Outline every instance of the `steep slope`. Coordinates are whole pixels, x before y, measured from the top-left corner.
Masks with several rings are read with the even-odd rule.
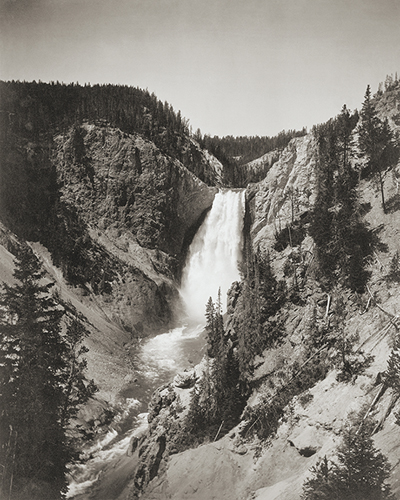
[[[306,228],[309,214],[315,202],[317,177],[317,146],[312,134],[292,140],[262,182],[248,187],[249,230],[254,251],[263,248],[268,254],[277,275],[282,278],[286,275],[285,264],[292,261],[294,254],[301,255],[301,265],[304,270],[300,295],[283,307],[279,317],[284,323],[285,337],[254,360],[254,373],[250,383],[253,389],[240,424],[221,439],[181,453],[173,453],[160,468],[160,475],[151,481],[142,498],[153,500],[161,498],[201,500],[222,499],[299,500],[305,479],[310,476],[310,469],[322,457],[334,458],[345,427],[354,424],[355,414],[376,420],[373,441],[391,463],[390,482],[395,498],[400,498],[400,434],[395,420],[400,404],[395,393],[385,385],[382,378],[399,327],[398,308],[399,282],[388,277],[399,250],[400,222],[398,183],[400,164],[385,177],[384,189],[385,197],[392,202],[387,213],[383,212],[379,193],[373,180],[362,180],[357,187],[358,202],[363,209],[363,222],[376,237],[373,252],[366,265],[370,276],[365,293],[354,293],[337,282],[332,290],[321,285],[313,240],[308,236],[289,242],[291,235],[285,245],[277,245],[277,238],[288,223],[295,227],[296,221],[302,220]],[[325,358],[319,355],[329,348],[329,331],[354,343],[349,357],[352,368],[347,376],[334,348]],[[176,406],[166,401],[159,417],[159,426],[176,428]],[[322,332],[320,347],[311,356],[307,351],[310,341],[318,331]],[[261,423],[272,430],[267,438],[262,437],[264,430]],[[392,109],[390,103],[377,109]],[[180,395],[180,402],[190,397]],[[287,284],[292,285],[291,279],[286,276]],[[399,99],[392,96],[391,104]],[[172,385],[169,390],[178,391]]]
[[[212,204],[217,188],[208,186],[176,159],[162,153],[154,143],[139,134],[129,134],[104,123],[75,125],[51,137],[52,128],[45,134],[31,137],[32,128],[24,106],[22,115],[13,112],[2,124],[1,146],[0,219],[4,225],[2,231],[2,281],[12,282],[13,261],[11,256],[17,252],[19,243],[25,240],[32,241],[36,253],[43,261],[63,300],[69,300],[86,318],[89,331],[89,376],[94,377],[103,397],[114,400],[124,384],[124,378],[131,373],[130,349],[141,337],[167,329],[174,324],[180,310],[179,285],[180,273],[188,246],[202,219]],[[196,143],[187,139],[189,146],[183,150],[203,174],[219,176],[219,162],[206,152],[202,152]]]
[[[303,137],[293,139],[284,150],[277,161],[273,165],[264,180],[248,188],[248,200],[251,205],[251,211],[253,219],[251,234],[255,247],[259,244],[270,246],[275,237],[275,233],[279,232],[285,225],[297,219],[311,208],[315,199],[315,175],[314,171],[315,163],[315,141],[311,133]]]

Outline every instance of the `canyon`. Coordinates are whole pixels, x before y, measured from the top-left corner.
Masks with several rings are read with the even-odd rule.
[[[189,500],[231,499],[298,500],[310,470],[323,456],[334,457],[345,427],[355,412],[374,417],[377,423],[373,437],[375,445],[387,456],[391,466],[389,481],[396,499],[400,497],[400,440],[396,415],[400,408],[394,391],[381,383],[397,332],[399,282],[387,280],[393,258],[398,250],[400,221],[398,183],[400,168],[398,162],[385,176],[383,188],[389,209],[383,212],[379,191],[371,178],[361,178],[356,190],[363,222],[380,241],[365,263],[370,277],[364,293],[353,292],[338,281],[333,289],[324,288],[318,275],[316,243],[307,230],[310,215],[317,200],[319,155],[315,132],[291,139],[287,146],[248,163],[249,172],[270,161],[267,176],[241,190],[224,185],[224,166],[192,138],[185,140],[180,160],[166,153],[145,135],[91,119],[55,132],[50,143],[19,134],[3,139],[2,180],[12,196],[21,187],[10,182],[23,168],[37,176],[55,177],[56,193],[48,181],[45,209],[34,207],[41,218],[34,231],[24,228],[14,206],[2,202],[0,234],[0,280],[13,285],[13,257],[22,241],[27,241],[46,269],[48,280],[54,282],[53,292],[81,313],[89,333],[87,340],[88,378],[93,378],[100,389],[93,400],[80,412],[80,423],[96,431],[94,448],[86,446],[87,462],[75,470],[69,495],[70,499],[126,500],[131,498]],[[283,339],[254,357],[246,408],[239,423],[224,435],[182,451],[173,438],[184,425],[192,395],[207,372],[204,312],[208,296],[216,298],[219,285],[228,296],[224,317],[226,334],[235,346],[240,275],[239,267],[258,252],[268,254],[274,274],[291,289],[298,274],[288,272],[290,265],[302,272],[299,296],[283,305],[278,315],[285,332]],[[274,432],[265,440],[251,430],[248,416],[286,386],[288,373],[295,378],[310,361],[305,350],[315,328],[328,328],[339,315],[339,304],[345,304],[340,332],[355,339],[353,351],[371,359],[364,371],[345,380],[340,378],[340,367],[333,363],[324,375],[288,400]],[[394,88],[375,98],[379,118],[387,118],[394,133],[400,130],[400,91]],[[196,268],[195,257],[207,247],[209,261]],[[231,266],[224,284],[218,264],[230,260]],[[277,236],[289,228],[290,242],[277,246]],[[230,241],[233,248],[217,249],[218,241]],[[217,203],[225,196],[225,202],[215,217]],[[214,232],[214,244],[206,240],[206,233]],[[37,196],[35,181],[25,181]],[[105,414],[112,408],[113,419],[106,421]],[[205,282],[206,290],[195,297]]]

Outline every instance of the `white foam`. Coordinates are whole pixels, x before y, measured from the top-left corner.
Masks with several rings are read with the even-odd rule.
[[[196,234],[190,247],[187,262],[183,272],[181,294],[185,304],[188,317],[192,319],[204,319],[205,310],[208,299],[212,296],[215,303],[219,287],[221,291],[221,295],[223,310],[225,310],[226,294],[232,283],[240,278],[238,268],[238,263],[241,259],[242,247],[242,237],[245,191],[221,191],[215,197],[211,210],[199,230]]]
[[[90,448],[86,454],[88,456],[93,455],[93,458],[89,459],[85,464],[75,466],[72,472],[73,478],[68,487],[67,498],[72,498],[75,496],[83,493],[98,480],[102,470],[106,464],[110,463],[112,460],[121,456],[127,451],[130,440],[133,436],[137,436],[141,434],[147,429],[148,425],[147,419],[148,413],[140,413],[136,419],[136,427],[126,434],[124,438],[118,441],[113,446],[107,447],[117,435],[117,432],[113,430],[107,433],[105,437],[94,446]]]
[[[165,333],[149,339],[143,344],[140,357],[141,359],[141,365],[145,367],[145,376],[149,377],[158,375],[160,371],[176,372],[184,367],[187,362],[184,355],[184,344],[185,340],[195,339],[200,335],[204,327],[201,323],[193,327],[182,326]]]

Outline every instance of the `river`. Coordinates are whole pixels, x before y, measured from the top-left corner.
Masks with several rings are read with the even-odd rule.
[[[141,434],[147,427],[147,405],[153,392],[162,385],[171,381],[176,374],[199,363],[204,354],[206,342],[204,323],[205,304],[210,296],[216,301],[219,287],[224,298],[233,281],[239,280],[238,263],[241,259],[244,206],[244,191],[222,190],[215,196],[213,206],[192,241],[183,273],[180,293],[186,308],[186,315],[182,320],[181,326],[170,331],[145,339],[138,346],[136,356],[138,369],[135,381],[123,395],[125,399],[124,410],[111,430],[97,442],[84,451],[88,459],[81,465],[74,466],[71,472],[71,481],[67,497],[79,500],[91,498],[112,500],[117,497],[118,489],[114,483],[112,497],[105,491],[96,493],[95,498],[91,494],[93,485],[100,483],[99,479],[112,464],[125,455],[132,436]],[[223,303],[223,310],[227,306]]]

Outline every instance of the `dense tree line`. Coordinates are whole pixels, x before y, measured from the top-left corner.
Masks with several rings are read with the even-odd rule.
[[[224,184],[233,187],[246,187],[249,182],[258,182],[264,178],[272,164],[267,163],[264,167],[258,170],[249,169],[246,164],[264,155],[269,152],[276,150],[277,153],[285,148],[292,138],[306,135],[307,131],[304,127],[301,131],[290,130],[281,132],[277,135],[272,137],[266,136],[261,137],[257,136],[243,136],[237,137],[229,136],[225,136],[221,138],[216,136],[202,135],[199,129],[194,136],[201,146],[206,149],[222,162],[224,168]]]
[[[69,429],[70,419],[76,416],[78,410],[96,391],[95,384],[85,379],[86,360],[81,356],[88,350],[81,345],[87,333],[76,312],[67,316],[67,309],[61,304],[56,302],[50,292],[53,283],[46,284],[43,279],[45,275],[40,263],[27,245],[21,249],[16,261],[14,276],[17,283],[13,286],[3,285],[0,302],[0,490],[3,498],[23,500],[54,500],[65,497],[67,486],[67,465],[78,457]]]
[[[127,133],[139,133],[151,140],[163,151],[176,157],[180,156],[183,137],[189,133],[189,123],[166,102],[162,103],[155,95],[138,88],[120,85],[88,85],[34,82],[8,82],[0,81],[0,91],[1,111],[3,123],[8,125],[8,134],[13,133],[37,141],[45,136],[50,140],[55,133],[66,132],[72,125],[86,121],[94,123],[109,123]]]
[[[218,157],[218,155],[225,156],[226,158],[237,159],[238,163],[242,165],[260,157],[270,151],[277,149],[284,149],[293,137],[299,137],[304,136],[307,132],[305,128],[300,131],[290,130],[286,131],[282,131],[277,135],[272,137],[266,136],[241,136],[237,137],[231,136],[225,136],[221,138],[207,135],[197,137],[199,140],[200,144]]]
[[[340,115],[323,125],[315,127],[313,131],[317,141],[318,152],[316,169],[317,177],[317,196],[312,215],[309,231],[316,244],[319,267],[323,278],[332,285],[341,280],[353,290],[362,291],[364,287],[368,276],[364,269],[364,262],[366,257],[371,251],[371,234],[361,220],[361,212],[357,200],[356,190],[359,178],[359,174],[352,160],[352,133],[358,121],[358,113],[351,114],[344,105]]]
[[[51,142],[53,136],[57,133],[65,132],[73,125],[86,121],[99,124],[109,123],[127,133],[138,133],[152,141],[164,152],[180,160],[191,170],[191,164],[196,162],[196,150],[192,148],[188,139],[191,134],[191,128],[187,119],[182,117],[180,111],[176,112],[167,102],[162,103],[155,95],[147,90],[121,85],[93,85],[65,84],[57,82],[46,83],[38,82],[0,81],[0,107],[1,133],[5,135],[16,134],[33,141]],[[224,184],[233,187],[244,187],[250,182],[255,182],[264,178],[270,165],[258,171],[246,169],[245,164],[273,150],[282,150],[293,137],[298,137],[306,134],[306,128],[300,131],[290,130],[281,132],[275,137],[264,136],[240,137],[227,136],[222,138],[204,135],[198,130],[193,136],[199,143],[201,147],[206,149],[220,160],[224,167]],[[213,184],[215,180],[206,171],[199,175],[205,182]]]

